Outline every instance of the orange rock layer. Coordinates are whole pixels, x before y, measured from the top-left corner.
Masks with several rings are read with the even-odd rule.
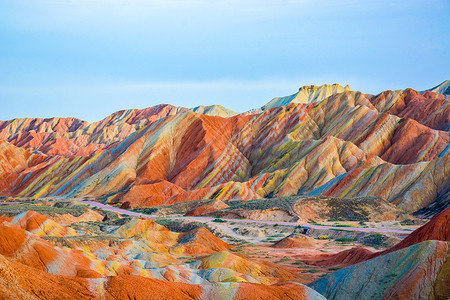
[[[293,103],[258,113],[224,117],[207,115],[163,105],[143,110],[120,111],[99,122],[90,124],[74,119],[19,119],[3,122],[0,126],[0,136],[10,142],[2,142],[0,153],[0,196],[44,197],[51,196],[101,198],[110,203],[126,203],[127,207],[168,205],[188,200],[207,199],[252,199],[303,194],[345,197],[378,196],[398,206],[405,211],[413,212],[433,204],[437,196],[448,192],[449,173],[450,113],[449,100],[440,94],[428,92],[422,94],[410,89],[399,91],[387,91],[376,96],[350,91],[334,94],[318,102],[308,104]],[[30,150],[40,150],[31,155]],[[27,149],[14,147],[11,143]],[[61,141],[57,136],[64,136]]]

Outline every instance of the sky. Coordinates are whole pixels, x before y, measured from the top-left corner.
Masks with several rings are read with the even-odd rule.
[[[366,93],[377,94],[384,90],[410,87],[419,90],[428,89],[450,78],[450,1],[446,0],[320,0],[147,0],[0,0],[0,121],[21,117],[75,117],[89,121],[97,121],[118,110],[133,108],[144,108],[163,103],[186,107],[219,104],[239,112],[262,106],[276,96],[283,96],[295,93],[301,85],[338,83]]]

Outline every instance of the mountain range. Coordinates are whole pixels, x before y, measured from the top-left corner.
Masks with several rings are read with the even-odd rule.
[[[304,86],[294,95],[274,99],[259,109],[239,114],[220,106],[199,107],[192,109],[163,105],[140,110],[132,109],[117,112],[100,121],[92,123],[74,118],[24,118],[0,122],[0,195],[4,197],[64,197],[69,198],[92,197],[111,204],[125,204],[129,207],[151,207],[198,199],[241,200],[301,195],[314,196],[324,195],[343,198],[377,196],[393,204],[408,213],[433,211],[435,207],[445,208],[449,203],[450,105],[448,90],[449,80],[428,91],[420,92],[410,89],[383,92],[377,95],[365,94],[340,85]]]
[[[388,299],[450,299],[450,109],[449,80],[427,91],[408,89],[382,92],[377,95],[365,94],[339,85],[303,86],[293,95],[275,98],[261,107],[239,114],[219,105],[185,108],[164,104],[148,108],[118,111],[100,121],[91,123],[74,118],[28,118],[0,121],[0,299]]]

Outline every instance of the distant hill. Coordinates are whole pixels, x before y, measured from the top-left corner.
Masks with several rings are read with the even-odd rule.
[[[319,102],[332,95],[348,91],[350,91],[350,87],[348,84],[344,87],[338,84],[333,84],[331,85],[325,84],[320,86],[310,85],[300,87],[299,92],[295,93],[295,94],[283,97],[277,97],[273,99],[268,103],[262,107],[262,110],[266,110],[272,108],[290,104],[291,103],[303,103],[307,104],[317,102]]]
[[[450,80],[447,80],[432,88],[421,92],[422,93],[429,91],[442,94],[447,96],[450,95]]]

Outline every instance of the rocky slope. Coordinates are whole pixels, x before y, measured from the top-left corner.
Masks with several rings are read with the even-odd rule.
[[[356,264],[333,273],[307,285],[320,293],[328,299],[447,299],[450,294],[450,257],[449,244],[441,241],[427,241],[366,261]]]
[[[442,94],[447,96],[450,95],[450,80],[446,80],[440,84],[430,89],[426,90],[420,93],[424,93],[428,91],[429,91]]]
[[[19,147],[25,148],[32,151],[37,151],[49,155],[59,155],[69,157],[89,155],[107,147],[117,142],[123,141],[127,137],[141,128],[147,125],[155,122],[163,118],[185,111],[193,111],[202,114],[214,116],[229,117],[237,114],[228,109],[218,105],[208,106],[201,106],[191,109],[163,104],[143,109],[132,109],[119,111],[98,122],[90,123],[74,118],[50,118],[46,119],[34,118],[17,119],[6,121],[0,121],[0,139],[5,140]]]
[[[350,86],[348,85],[344,87],[338,84],[334,84],[330,85],[326,84],[325,85],[319,86],[312,85],[300,87],[299,92],[288,96],[282,97],[277,97],[273,99],[261,108],[261,110],[267,110],[276,107],[287,105],[291,103],[310,103],[319,102],[324,99],[332,95],[348,91],[350,91]]]
[[[316,257],[315,260],[310,262],[312,264],[330,267],[345,267],[393,252],[403,249],[428,240],[435,240],[447,242],[450,241],[450,208],[448,208],[443,211],[432,218],[429,222],[417,229],[402,240],[397,244],[390,248],[383,251],[376,252],[372,252],[366,249],[359,247],[347,250],[334,254],[326,254]]]
[[[2,142],[0,168],[3,168],[0,195],[20,197],[42,197],[51,196],[100,198],[110,203],[123,203],[128,207],[165,205],[196,199],[242,200],[297,195],[321,195],[345,198],[377,196],[407,212],[414,212],[432,205],[437,201],[445,207],[443,196],[448,194],[450,137],[449,133],[450,115],[449,101],[442,95],[434,92],[419,93],[411,89],[384,92],[376,96],[350,91],[339,93],[333,89],[331,95],[321,101],[308,104],[293,103],[258,113],[227,117],[211,116],[165,105],[143,110],[120,111],[99,122],[90,124],[73,119],[17,120],[3,122],[0,127],[2,135],[12,143]],[[43,135],[37,139],[17,138],[22,135]],[[47,154],[19,154],[36,149]],[[64,147],[54,146],[60,139],[54,136],[63,136]],[[30,150],[13,147],[12,142]],[[18,158],[12,167],[11,156]],[[86,147],[92,147],[92,151],[83,152]],[[55,150],[64,156],[53,156]],[[29,140],[29,144],[18,141]]]
[[[157,294],[159,299],[216,299],[220,296],[229,299],[246,299],[249,293],[262,299],[281,299],[287,295],[301,299],[324,299],[318,293],[295,281],[299,275],[287,268],[262,260],[250,260],[246,257],[228,252],[233,247],[216,237],[208,230],[202,227],[183,233],[176,233],[150,220],[134,219],[119,219],[102,222],[76,222],[77,226],[82,226],[84,230],[75,230],[62,225],[36,212],[28,211],[10,218],[2,218],[0,226],[0,298],[5,299],[32,299],[53,298],[76,299],[114,299],[123,298],[146,299]]]
[[[317,280],[308,285],[329,299],[395,299],[399,298],[410,299],[447,299],[450,295],[450,250],[449,246],[450,236],[450,207],[437,215],[429,222],[413,232],[395,246],[383,251],[373,253],[365,248],[354,248],[332,255],[328,258],[323,258],[316,262],[317,265],[348,267],[330,274],[322,279]]]

